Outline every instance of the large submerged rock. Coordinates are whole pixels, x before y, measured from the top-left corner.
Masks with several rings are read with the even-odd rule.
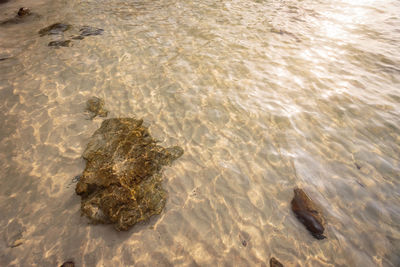
[[[294,196],[291,203],[291,207],[296,216],[299,220],[316,239],[323,239],[327,237],[323,235],[324,229],[324,219],[319,209],[303,190],[299,188],[294,188]]]
[[[161,184],[161,170],[163,165],[168,165],[183,154],[183,149],[179,147],[162,148],[150,135],[147,128],[142,125],[143,121],[130,118],[114,118],[103,121],[102,125],[93,135],[83,155],[87,162],[86,167],[76,187],[76,193],[81,196],[81,211],[95,223],[114,223],[117,230],[127,230],[138,222],[146,220],[153,215],[160,214],[165,205],[167,195]]]

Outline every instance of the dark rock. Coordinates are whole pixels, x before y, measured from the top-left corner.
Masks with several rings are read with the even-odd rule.
[[[0,4],[3,4],[9,2],[11,0],[0,0]]]
[[[108,113],[108,112],[105,108],[104,110],[105,103],[103,99],[97,97],[93,97],[89,99],[86,104],[86,112],[87,110],[90,114],[90,119],[92,119],[97,116],[103,117],[107,117]]]
[[[75,265],[73,261],[66,261],[68,262],[64,262],[60,267],[74,267]]]
[[[87,26],[83,26],[80,30],[80,36],[88,36],[101,35],[104,31],[103,29]]]
[[[48,46],[55,47],[69,47],[71,43],[71,40],[59,40],[55,41],[52,41],[48,43]]]
[[[247,245],[247,241],[246,240],[242,240],[242,244],[245,248]]]
[[[30,9],[23,7],[21,7],[18,12],[17,15],[19,17],[23,17],[31,14],[31,13]]]
[[[270,267],[284,267],[283,264],[280,263],[276,258],[272,257],[270,260]]]
[[[9,58],[7,57],[3,57],[5,58],[0,58],[0,61],[3,61]]]
[[[71,28],[71,25],[67,24],[60,23],[56,23],[42,29],[38,32],[40,35],[41,36],[50,35],[54,35],[61,34]]]
[[[317,207],[314,203],[306,194],[302,189],[296,188],[294,190],[294,196],[291,202],[291,206],[292,210],[295,214],[299,221],[303,223],[309,232],[317,239],[323,239],[327,237],[323,235],[324,229],[324,219],[321,213]]]
[[[31,12],[30,9],[23,7],[21,7],[18,11],[15,17],[0,22],[0,25],[4,25],[17,24],[23,23],[28,21],[32,21],[40,18],[40,15]]]
[[[79,36],[75,36],[71,37],[71,39],[78,40],[83,40],[84,38],[84,36],[78,35]]]
[[[146,220],[152,216],[161,213],[165,205],[167,195],[161,184],[161,170],[164,165],[168,165],[183,154],[183,149],[179,147],[162,148],[150,135],[147,128],[142,125],[143,121],[130,118],[114,118],[103,121],[102,125],[93,135],[83,155],[86,162],[86,167],[75,189],[77,194],[81,196],[81,211],[95,223],[113,223],[117,230],[127,230],[135,224]]]

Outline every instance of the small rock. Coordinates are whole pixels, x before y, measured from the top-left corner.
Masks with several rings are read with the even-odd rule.
[[[40,35],[41,36],[50,35],[54,35],[61,34],[71,28],[71,25],[67,24],[60,23],[56,23],[42,29],[38,32]]]
[[[31,14],[31,13],[30,9],[23,7],[21,7],[18,12],[17,15],[19,17],[23,17]]]
[[[48,46],[53,47],[69,47],[71,42],[71,40],[60,40],[56,41],[53,41],[49,42]]]
[[[73,261],[66,261],[68,262],[64,262],[60,267],[74,267],[75,266]]]
[[[83,26],[80,30],[80,36],[88,36],[101,35],[104,31],[103,29],[87,26]]]
[[[92,119],[97,116],[103,117],[107,117],[108,113],[108,111],[104,108],[105,104],[104,100],[100,98],[96,97],[92,97],[87,101],[86,110],[87,111],[90,113],[90,119]]]
[[[327,237],[323,235],[324,229],[324,220],[319,210],[312,200],[310,199],[302,189],[296,188],[294,190],[294,196],[291,202],[291,206],[292,210],[295,214],[298,219],[316,239],[323,239]]]
[[[242,244],[245,248],[247,245],[247,241],[246,240],[242,240]]]
[[[272,257],[270,260],[270,267],[284,267],[283,264],[280,263],[276,258]]]
[[[83,40],[84,38],[84,36],[78,35],[79,36],[75,36],[71,37],[71,39],[76,40]]]

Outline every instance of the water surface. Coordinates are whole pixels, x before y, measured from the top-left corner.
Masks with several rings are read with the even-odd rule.
[[[400,266],[400,2],[387,0],[289,1],[214,1],[148,0],[28,1],[18,0],[0,4],[0,21],[12,18],[20,6],[28,6],[42,17],[25,23],[0,25],[0,58],[8,58],[0,62],[0,165],[1,169],[0,190],[0,266],[57,266],[70,258],[78,266],[266,266],[272,255],[288,266]],[[80,198],[74,194],[75,178],[84,168],[82,154],[88,140],[104,119],[88,120],[84,110],[86,100],[92,96],[103,97],[110,117],[143,117],[153,136],[161,141],[164,146],[181,145],[186,153],[163,173],[169,197],[164,212],[146,224],[136,226],[128,232],[116,232],[111,226],[89,225],[87,219],[80,216]],[[326,229],[327,240],[315,240],[290,212],[290,202],[295,186],[302,187],[321,207],[328,223]],[[83,25],[104,28],[104,34],[73,42],[73,47],[56,49],[46,46],[55,36],[38,37],[38,30],[56,22],[72,23],[73,29],[64,33],[66,40]],[[13,248],[8,245],[17,238],[23,243]]]

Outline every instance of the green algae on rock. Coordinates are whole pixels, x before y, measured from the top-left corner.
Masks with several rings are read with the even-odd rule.
[[[156,214],[160,214],[165,205],[167,194],[162,187],[161,170],[164,165],[168,165],[183,154],[183,148],[177,147],[163,148],[151,137],[146,126],[142,125],[143,121],[130,118],[114,118],[103,121],[102,125],[93,135],[82,157],[87,161],[85,169],[76,187],[76,193],[81,196],[81,211],[95,223],[109,223],[114,224],[117,230],[127,230],[135,224],[145,220]]]
[[[32,11],[28,8],[22,7],[17,11],[17,13],[14,17],[0,22],[0,26],[5,25],[18,24],[36,20],[40,18],[41,16],[38,14],[31,12]]]
[[[71,41],[69,40],[61,40],[57,41],[53,41],[49,42],[48,46],[53,47],[57,47],[55,48],[62,47],[69,47],[71,43]]]
[[[97,97],[93,97],[89,99],[86,104],[86,112],[87,110],[90,114],[90,119],[92,119],[97,116],[103,117],[107,117],[108,113],[108,112],[105,108],[104,110],[105,103],[103,99]]]

